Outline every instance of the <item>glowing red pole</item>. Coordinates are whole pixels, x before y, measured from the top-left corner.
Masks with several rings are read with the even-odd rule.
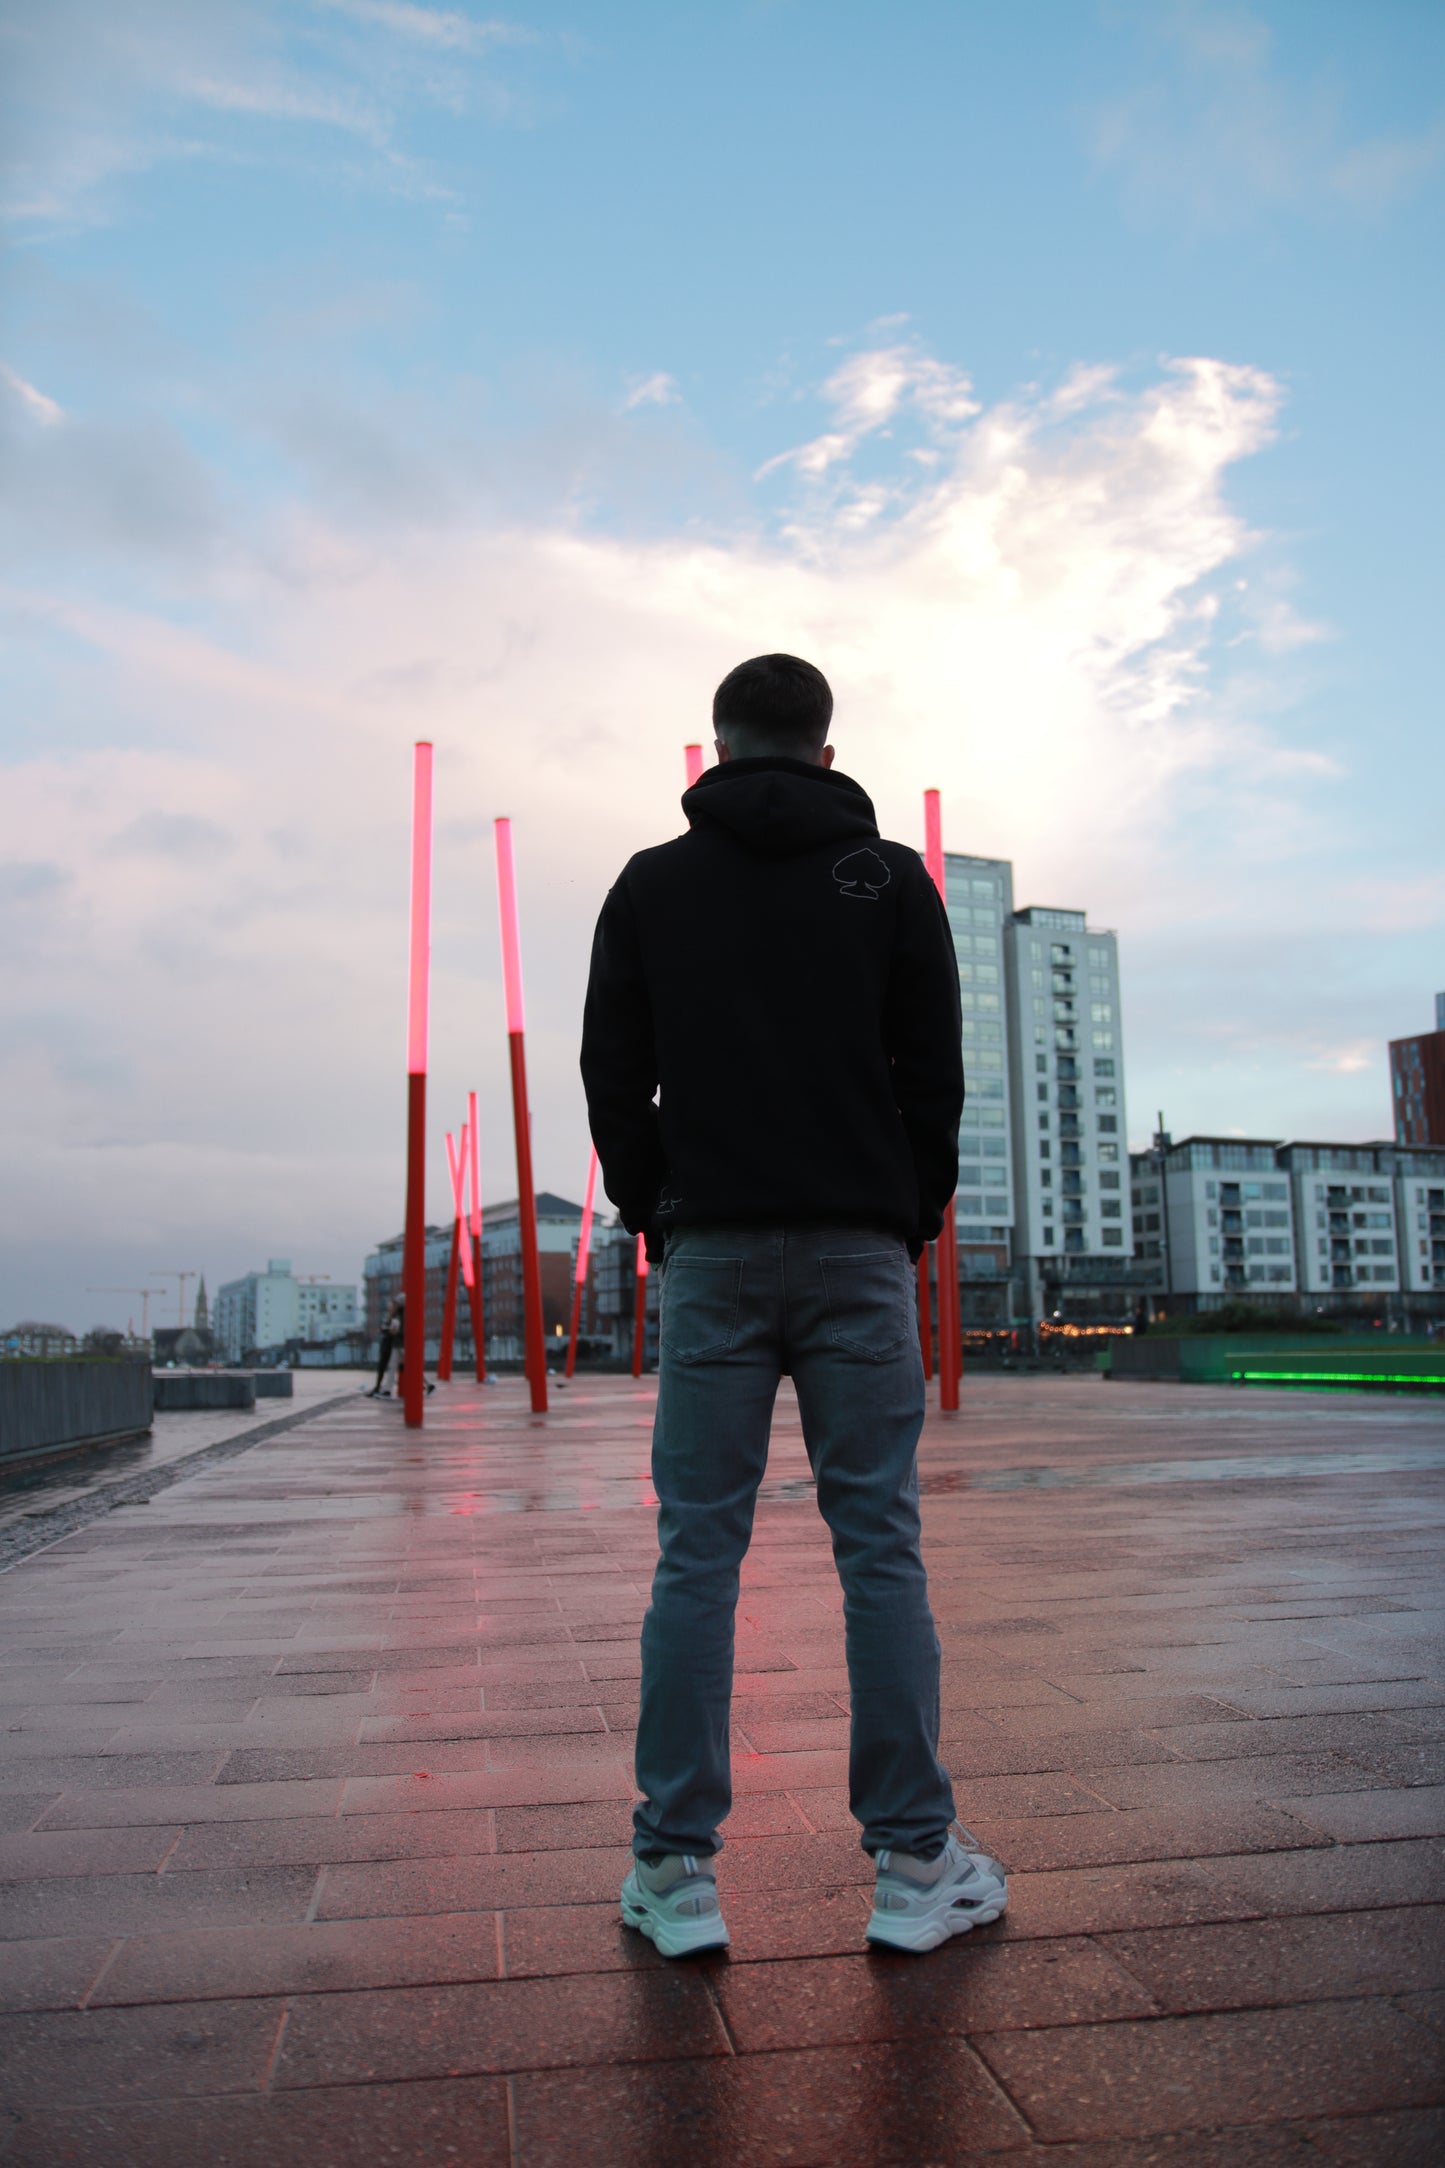
[[[441,1383],[450,1380],[452,1370],[460,1246],[458,1224],[454,1214],[444,1297],[442,1326],[436,1377]],[[445,1139],[449,1168],[455,1193],[455,1148],[453,1136],[449,1131]]]
[[[478,1382],[485,1382],[486,1376],[481,1238],[482,1220],[477,1093],[471,1090],[468,1095],[469,1172],[470,1192],[469,1249],[474,1270],[468,1284],[473,1326],[476,1377]]]
[[[941,1412],[957,1412],[962,1362],[955,1205],[950,1196],[935,1250],[939,1331],[938,1371]],[[940,793],[934,789],[924,793],[925,827],[925,863],[946,907],[946,874],[942,842]]]
[[[636,1286],[632,1372],[634,1379],[642,1375],[645,1340],[645,1322],[647,1287],[649,1268],[646,1252],[645,1236],[640,1234],[637,1238],[636,1261]]]
[[[403,1288],[405,1296],[402,1394],[406,1426],[419,1428],[423,1422],[426,1319],[425,1193],[426,1088],[428,1040],[432,834],[432,745],[424,741],[415,744],[411,873],[407,1056],[408,1084],[407,1167],[403,1259]]]
[[[522,1260],[525,1350],[533,1413],[546,1412],[548,1407],[539,1260],[524,1046],[524,1008],[517,903],[510,820],[504,817],[494,823],[501,923],[506,1014],[510,1056],[518,1185],[518,1210]]]
[[[437,1369],[438,1381],[448,1381],[452,1375],[457,1307],[459,1265],[470,1283],[470,1242],[464,1239],[464,1214],[462,1165],[468,1148],[465,1124],[462,1131],[460,1153],[451,1132],[446,1133],[445,1142],[453,1204],[452,1231],[444,1301],[441,1339]]]
[[[687,744],[685,748],[685,770],[687,787],[691,788],[701,777],[704,767],[703,747],[699,744]]]
[[[598,1169],[598,1160],[595,1146],[590,1149],[585,1187],[582,1217],[574,1275],[574,1287],[565,1375],[569,1379],[574,1375],[582,1300],[588,1272],[592,1215]]]

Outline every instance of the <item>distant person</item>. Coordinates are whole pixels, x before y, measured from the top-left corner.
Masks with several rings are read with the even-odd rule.
[[[384,1383],[394,1349],[400,1347],[403,1363],[405,1358],[405,1293],[399,1291],[393,1299],[384,1321],[379,1348],[378,1366],[374,1385],[365,1397],[390,1397],[389,1392]],[[434,1383],[424,1378],[425,1391],[429,1394],[435,1390]],[[399,1383],[402,1374],[399,1366]]]
[[[403,1336],[405,1297],[400,1291],[393,1298],[384,1320],[379,1345],[379,1356],[375,1382],[366,1397],[389,1397],[389,1389],[385,1384],[394,1349]]]
[[[731,1803],[729,1736],[735,1608],[780,1376],[790,1372],[843,1591],[851,1701],[850,1803],[877,1871],[869,1940],[919,1952],[999,1916],[1007,1902],[1003,1868],[954,1834],[952,1786],[938,1759],[940,1655],[921,1558],[916,1451],[926,1405],[911,1261],[940,1229],[955,1186],[963,1085],[958,974],[944,907],[914,848],[880,839],[870,799],[832,766],[830,687],[814,666],[772,654],[739,665],[712,703],[718,762],[682,798],[691,832],[631,858],[604,902],[594,941],[581,1056],[590,1118],[607,1191],[660,1270],[660,1360],[652,1461],[661,1551],[643,1630],[632,1867],[622,1887],[623,1917],[669,1957],[728,1943],[712,1862]]]

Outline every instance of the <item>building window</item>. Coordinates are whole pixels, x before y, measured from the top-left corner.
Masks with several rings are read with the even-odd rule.
[[[1099,1114],[1097,1124],[1100,1134],[1117,1132],[1118,1120],[1116,1115],[1108,1114]]]
[[[1106,1051],[1114,1047],[1114,1037],[1112,1031],[1094,1030],[1091,1035],[1091,1044],[1096,1051]]]
[[[1095,1001],[1091,1003],[1091,1023],[1099,1025],[1112,1024],[1114,1020],[1112,1005],[1106,1002]]]
[[[1113,1078],[1115,1074],[1115,1061],[1111,1058],[1106,1059],[1095,1059],[1093,1065],[1094,1074],[1096,1078]]]
[[[1100,1202],[1100,1213],[1103,1218],[1118,1218],[1122,1216],[1121,1200],[1105,1198]]]
[[[1048,1058],[1046,1054],[1036,1054],[1036,1071],[1040,1073],[1046,1074],[1048,1069]]]
[[[1037,1086],[1037,1096],[1039,1101],[1046,1104],[1049,1096],[1048,1086],[1046,1082],[1040,1082]]]
[[[1102,1087],[1096,1089],[1095,1097],[1097,1106],[1101,1108],[1114,1109],[1117,1105],[1117,1091],[1112,1087]]]
[[[1102,1241],[1105,1246],[1123,1247],[1123,1229],[1118,1227],[1104,1227],[1102,1231]]]

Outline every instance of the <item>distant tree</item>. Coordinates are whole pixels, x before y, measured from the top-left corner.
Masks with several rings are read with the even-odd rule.
[[[82,1346],[86,1352],[101,1355],[115,1355],[120,1353],[124,1346],[124,1335],[118,1330],[109,1326],[95,1325],[84,1336]]]
[[[62,1325],[31,1319],[19,1321],[0,1337],[0,1343],[10,1352],[43,1357],[50,1357],[73,1353],[77,1345],[76,1336]]]

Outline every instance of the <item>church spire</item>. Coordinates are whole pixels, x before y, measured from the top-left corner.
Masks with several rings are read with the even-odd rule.
[[[208,1332],[209,1328],[208,1303],[204,1273],[200,1277],[194,1313],[194,1329],[198,1332]]]

